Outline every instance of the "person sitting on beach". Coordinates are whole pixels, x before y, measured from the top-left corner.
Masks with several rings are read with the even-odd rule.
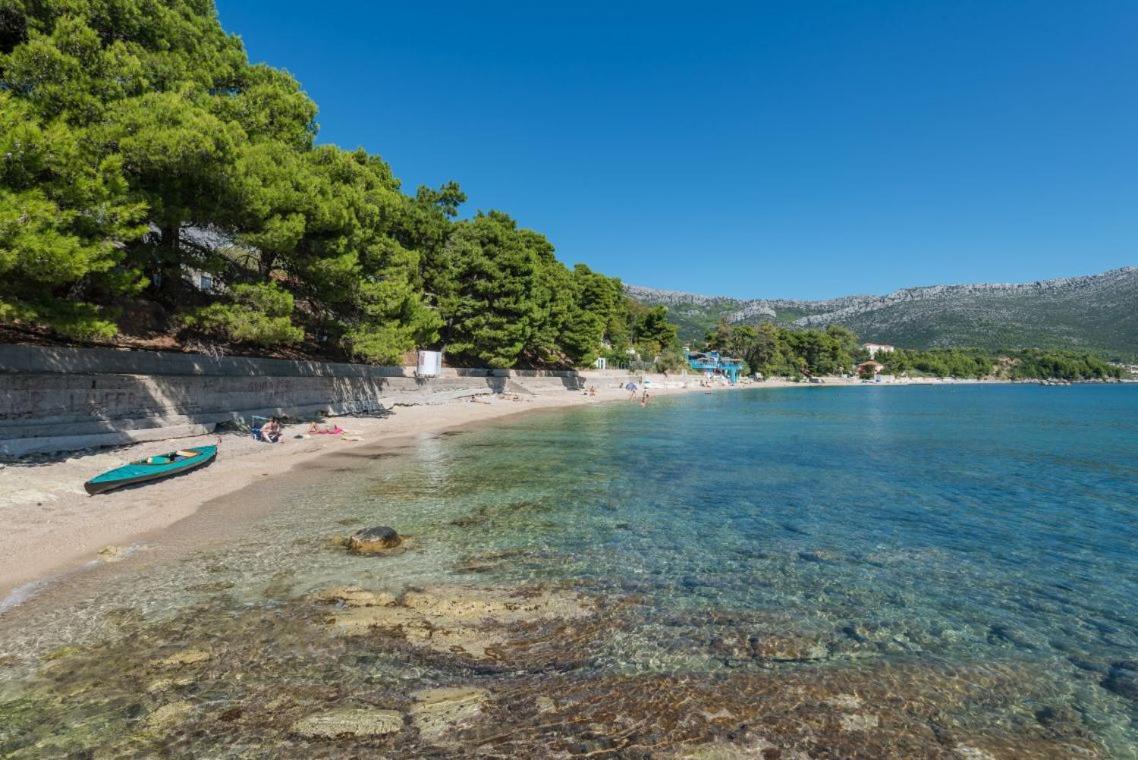
[[[588,391],[588,395],[591,397],[596,397],[597,395],[597,389],[595,385],[589,387]]]
[[[261,439],[266,442],[272,443],[276,443],[280,441],[282,436],[282,427],[276,418],[271,418],[262,425],[260,433]]]
[[[317,422],[313,421],[310,425],[308,433],[312,434],[323,435],[336,435],[345,432],[344,430],[337,425],[320,427]]]

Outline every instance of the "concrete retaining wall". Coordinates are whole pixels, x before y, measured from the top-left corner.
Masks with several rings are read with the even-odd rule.
[[[416,379],[411,368],[132,351],[0,345],[0,454],[14,456],[196,435],[211,432],[218,423],[256,416],[280,415],[304,419],[322,415],[376,412],[398,404],[435,403],[471,395],[500,392],[549,393],[582,387],[584,380],[574,372],[517,372],[505,370],[444,370],[440,378]]]

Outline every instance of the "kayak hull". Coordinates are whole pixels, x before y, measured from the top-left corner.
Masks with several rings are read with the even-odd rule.
[[[98,475],[85,483],[84,488],[89,494],[94,495],[121,488],[159,480],[193,471],[211,463],[216,458],[217,446],[199,446],[134,462]],[[179,453],[193,452],[194,456],[178,456]]]

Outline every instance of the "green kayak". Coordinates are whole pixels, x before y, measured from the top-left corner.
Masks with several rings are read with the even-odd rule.
[[[216,456],[218,447],[210,445],[184,449],[139,460],[96,476],[84,484],[86,491],[92,495],[102,493],[118,488],[163,478],[187,472],[210,463]]]

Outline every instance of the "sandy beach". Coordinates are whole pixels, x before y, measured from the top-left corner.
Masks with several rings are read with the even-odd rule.
[[[108,547],[127,547],[142,536],[152,536],[195,513],[203,504],[312,461],[323,454],[395,442],[409,436],[436,434],[454,428],[529,412],[628,400],[628,393],[621,388],[598,386],[596,397],[573,391],[521,396],[485,396],[476,401],[465,400],[417,406],[395,406],[386,416],[333,418],[348,433],[343,436],[307,436],[307,425],[286,426],[284,440],[276,445],[261,443],[242,433],[226,433],[86,452],[50,460],[0,464],[0,515],[7,529],[0,536],[0,601],[24,585],[82,566]],[[206,469],[180,477],[92,497],[83,490],[84,481],[105,470],[177,447],[219,443],[219,458]],[[651,392],[658,397],[706,390],[693,381],[686,387],[657,387]]]

